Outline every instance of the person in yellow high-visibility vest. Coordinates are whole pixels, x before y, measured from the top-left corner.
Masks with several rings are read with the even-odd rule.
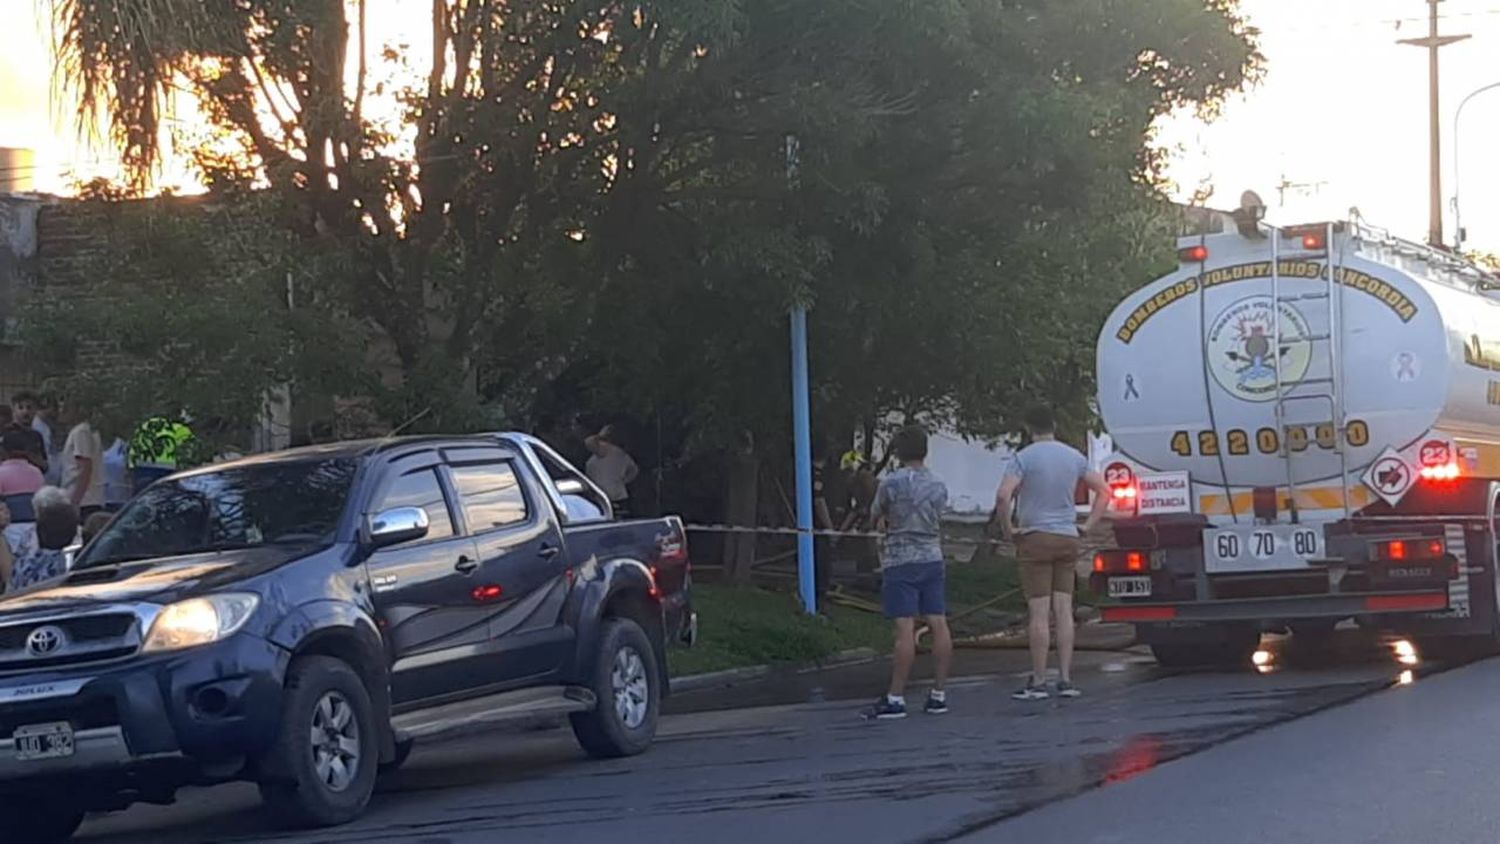
[[[179,468],[179,460],[185,456],[186,446],[194,440],[193,430],[182,421],[162,416],[156,416],[146,420],[136,429],[128,445],[127,461],[133,493],[138,493],[157,480],[173,473]]]

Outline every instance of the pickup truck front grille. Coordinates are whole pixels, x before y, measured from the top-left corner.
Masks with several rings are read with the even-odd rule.
[[[134,655],[141,645],[141,635],[135,614],[115,612],[58,619],[36,620],[0,626],[0,672],[28,671],[111,660]],[[44,632],[34,639],[39,630]]]

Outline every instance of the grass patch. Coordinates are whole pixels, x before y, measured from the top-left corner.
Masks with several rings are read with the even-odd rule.
[[[891,647],[890,624],[881,615],[828,602],[819,618],[806,617],[794,595],[761,589],[698,582],[694,586],[694,606],[700,617],[700,640],[693,649],[675,648],[668,652],[669,668],[675,677],[754,665],[811,663],[848,649],[868,647],[885,654]],[[980,563],[950,563],[947,570],[947,598],[950,614],[956,614],[1008,592],[1014,592],[997,604],[955,626],[956,635],[991,632],[1006,613],[1024,612],[1025,602],[1019,591],[1019,580],[1014,561],[999,559]],[[868,594],[861,596],[878,604],[880,596]]]
[[[884,652],[890,648],[889,623],[879,615],[834,605],[825,608],[826,616],[814,618],[804,615],[794,596],[755,588],[699,583],[694,585],[694,606],[700,617],[700,640],[693,649],[672,649],[667,657],[672,675],[680,676],[769,663],[812,663],[844,650],[869,646]]]

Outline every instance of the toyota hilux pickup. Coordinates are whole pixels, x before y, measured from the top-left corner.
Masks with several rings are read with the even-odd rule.
[[[678,518],[615,522],[607,496],[541,442],[522,434],[395,438],[294,449],[180,473],[143,490],[79,555],[66,576],[0,598],[0,820],[6,842],[52,842],[70,839],[87,812],[118,810],[137,802],[170,803],[179,788],[242,780],[255,782],[274,817],[293,826],[326,826],[350,821],[366,807],[378,774],[400,765],[418,740],[467,735],[499,722],[567,718],[584,751],[601,758],[642,753],[654,738],[660,702],[668,690],[665,647],[696,637],[685,532]]]

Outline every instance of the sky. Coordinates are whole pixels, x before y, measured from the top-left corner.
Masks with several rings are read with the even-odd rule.
[[[1232,208],[1245,188],[1257,191],[1270,207],[1269,219],[1286,224],[1346,218],[1355,206],[1366,220],[1413,239],[1425,238],[1428,210],[1427,52],[1395,41],[1426,34],[1426,0],[1241,0],[1250,23],[1260,29],[1268,73],[1258,86],[1228,101],[1219,120],[1206,125],[1190,114],[1163,121],[1159,141],[1173,153],[1168,172],[1183,197],[1204,184],[1214,190],[1209,205]],[[1462,215],[1471,247],[1500,252],[1500,161],[1488,139],[1500,136],[1500,89],[1475,97],[1465,110],[1456,138],[1453,129],[1454,109],[1469,92],[1500,79],[1500,0],[1444,0],[1439,6],[1443,33],[1471,33],[1472,39],[1443,49],[1441,87],[1446,240],[1453,238],[1454,140],[1459,141],[1462,176]],[[113,173],[116,162],[107,147],[80,140],[68,109],[53,101],[46,20],[50,0],[0,0],[0,71],[0,146],[28,147],[36,151],[35,188],[63,192],[75,177]],[[401,39],[402,21],[430,7],[427,0],[373,0],[371,46]],[[165,180],[190,189],[190,178],[169,171]],[[1283,181],[1299,186],[1278,191]]]

